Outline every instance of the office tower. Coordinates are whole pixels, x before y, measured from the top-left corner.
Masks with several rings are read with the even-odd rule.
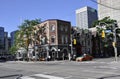
[[[8,32],[4,32],[4,41],[5,51],[8,52]]]
[[[14,31],[10,33],[11,37],[11,46],[15,45],[14,44],[15,36],[15,34],[17,31],[18,30]]]
[[[97,13],[96,9],[94,9],[90,7],[86,6],[86,7],[81,8],[77,10],[76,11],[76,23],[77,27],[79,27],[81,29],[87,29],[91,27],[93,22],[98,19],[97,14]]]
[[[0,49],[4,49],[4,27],[0,27]]]
[[[99,2],[98,7],[98,13],[99,19],[103,19],[102,18],[110,16],[111,19],[117,20],[119,26],[120,28],[120,0],[98,0],[98,4]]]

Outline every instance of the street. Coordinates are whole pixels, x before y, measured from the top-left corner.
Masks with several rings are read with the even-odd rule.
[[[70,61],[67,60],[63,61],[46,61],[36,62],[16,61],[0,62],[0,79],[120,79],[120,58],[118,58],[118,62],[113,61],[116,59],[112,58],[102,58],[100,59],[95,59],[92,61],[86,61],[82,62]],[[23,76],[20,78],[18,77]]]

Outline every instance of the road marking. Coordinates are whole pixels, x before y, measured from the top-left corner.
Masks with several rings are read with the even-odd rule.
[[[65,79],[61,77],[51,76],[51,75],[39,74],[35,74],[30,76],[24,76],[20,78],[23,79],[36,79],[34,78],[33,77],[33,76],[38,77],[50,79]]]
[[[36,79],[28,76],[25,76],[20,78],[21,79]]]
[[[63,78],[54,76],[41,74],[35,74],[34,76],[46,78],[51,79],[65,79]]]

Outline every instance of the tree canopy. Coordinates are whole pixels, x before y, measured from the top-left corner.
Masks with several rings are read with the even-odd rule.
[[[37,19],[33,20],[24,20],[24,21],[19,27],[18,25],[19,30],[16,32],[15,37],[14,45],[11,47],[10,51],[15,53],[15,51],[16,51],[21,47],[23,47],[28,50],[28,46],[30,43],[32,39],[31,37],[34,33],[34,26],[40,23],[41,23],[40,19]]]

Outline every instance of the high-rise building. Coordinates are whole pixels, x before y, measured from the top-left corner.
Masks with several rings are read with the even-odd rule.
[[[8,37],[8,49],[11,48],[11,37]]]
[[[4,32],[4,41],[5,51],[8,52],[8,32]]]
[[[0,27],[0,49],[4,49],[5,45],[4,47],[4,27]]]
[[[111,19],[117,20],[119,26],[120,28],[120,0],[98,0],[98,4],[99,2],[98,7],[98,13],[99,19],[103,19],[102,18],[110,16]]]
[[[14,44],[15,36],[15,34],[17,31],[18,30],[14,31],[10,33],[11,37],[11,46],[15,45]]]
[[[8,32],[6,32],[4,31],[4,27],[0,27],[0,54],[5,55],[7,52],[8,54]]]
[[[93,22],[98,19],[97,14],[97,10],[87,6],[82,8],[81,8],[77,10],[76,11],[76,23],[77,27],[79,27],[81,29],[87,29],[91,27]]]

